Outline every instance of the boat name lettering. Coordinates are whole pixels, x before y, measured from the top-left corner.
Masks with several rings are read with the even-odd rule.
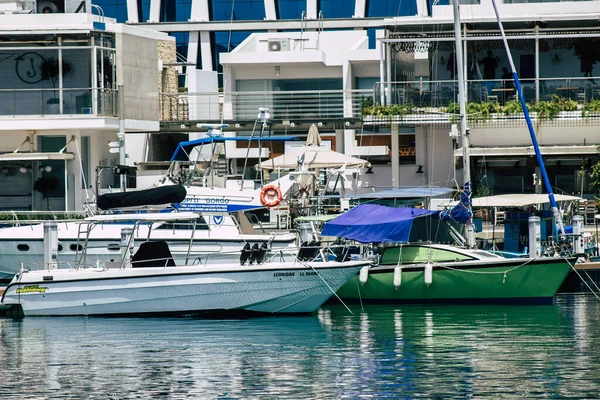
[[[205,200],[207,201],[205,202],[209,203],[213,203],[228,204],[230,201],[230,199],[224,199],[226,198],[221,199],[215,198],[210,198]]]
[[[46,281],[53,281],[53,276],[43,276],[43,280]]]
[[[21,288],[18,288],[16,291],[17,294],[32,293],[44,293],[46,292],[48,288],[46,287],[41,287],[38,285],[28,285]]]
[[[231,200],[226,198],[208,198],[204,199],[196,197],[186,197],[182,203],[196,203],[217,204],[229,204]]]
[[[288,277],[295,276],[295,272],[275,272],[274,275],[274,277]]]
[[[300,271],[300,276],[308,276],[317,275],[317,272],[315,271],[302,271],[301,273]]]

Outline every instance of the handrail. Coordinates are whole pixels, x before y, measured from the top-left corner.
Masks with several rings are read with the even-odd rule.
[[[95,4],[90,4],[91,8],[92,6],[92,10],[94,9],[98,10],[98,11],[100,18],[100,22],[104,23],[104,17],[105,15],[103,9],[99,6]]]

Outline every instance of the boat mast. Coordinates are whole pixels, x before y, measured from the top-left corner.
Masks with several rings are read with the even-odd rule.
[[[467,118],[465,88],[465,82],[463,63],[463,49],[461,41],[461,37],[460,14],[458,0],[453,0],[454,27],[455,35],[455,61],[458,83],[458,98],[460,118],[460,129],[462,149],[463,171],[463,180],[464,190],[471,190],[471,184],[469,150],[469,142],[467,134]],[[466,225],[467,230],[466,241],[467,248],[475,248],[475,232],[472,220],[469,220]]]
[[[509,63],[519,98],[524,114],[538,163],[542,176],[549,198],[551,206],[554,216],[555,222],[561,235],[564,236],[565,234],[564,226],[562,220],[552,189],[545,167],[545,166],[528,110],[513,60],[508,44],[495,0],[492,0],[492,2],[501,35],[507,55]]]

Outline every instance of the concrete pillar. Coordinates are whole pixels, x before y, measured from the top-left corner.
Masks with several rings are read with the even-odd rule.
[[[354,17],[359,18],[364,18],[366,13],[366,0],[356,0],[355,3],[355,10]]]
[[[276,11],[275,0],[265,0],[265,19],[268,20],[276,20]]]
[[[336,141],[335,139],[336,146],[335,151],[341,153],[345,154],[345,140],[344,129],[336,129],[335,131],[335,135]]]
[[[138,16],[138,5],[137,0],[128,0],[126,1],[127,11],[127,22],[130,23],[135,23],[140,22]]]
[[[160,22],[160,12],[161,0],[150,0],[150,10],[148,22]]]
[[[307,0],[306,3],[307,19],[317,19],[317,0]]]
[[[392,122],[391,129],[391,157],[392,179],[392,186],[394,189],[399,187],[399,137],[399,133],[398,124]]]
[[[210,19],[209,13],[208,0],[192,0],[192,5],[190,19],[192,21],[209,21]],[[190,34],[191,36],[191,31]]]

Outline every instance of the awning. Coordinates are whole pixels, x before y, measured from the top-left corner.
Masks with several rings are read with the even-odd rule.
[[[206,144],[215,143],[223,143],[227,141],[262,141],[266,142],[289,141],[297,141],[301,138],[294,136],[261,137],[222,137],[224,136],[214,137],[210,136],[190,141],[180,142],[170,160],[171,162],[176,161],[188,161],[190,152],[196,147]]]
[[[416,218],[439,214],[439,212],[415,208],[397,208],[371,204],[364,204],[358,206],[344,214],[326,223],[321,234],[325,236],[342,237],[365,243],[396,242],[408,242],[413,220]]]
[[[394,189],[376,192],[353,194],[346,194],[343,198],[352,199],[374,199],[407,198],[422,198],[433,197],[450,194],[455,192],[455,189],[445,188],[421,187],[412,187],[406,188]],[[338,194],[334,197],[340,197]]]
[[[356,167],[361,168],[365,168],[371,166],[368,161],[358,158],[350,156],[321,147],[311,145],[293,151],[271,159],[266,160],[257,165],[258,168],[264,170],[294,170],[303,165],[305,169],[328,168],[338,168],[343,167],[352,168]]]
[[[341,215],[339,214],[325,214],[327,215],[309,216],[298,217],[294,219],[294,222],[327,222]]]
[[[538,204],[545,204],[550,202],[547,194],[505,194],[503,195],[499,195],[475,198],[472,199],[472,207],[523,207]],[[557,202],[564,201],[577,201],[582,200],[580,197],[567,195],[555,194],[554,197]]]
[[[8,153],[0,154],[0,161],[51,161],[55,160],[62,161],[66,161],[74,159],[75,155],[71,153],[49,152],[42,153],[38,152],[36,153],[32,152],[28,153],[24,152],[12,152]]]

